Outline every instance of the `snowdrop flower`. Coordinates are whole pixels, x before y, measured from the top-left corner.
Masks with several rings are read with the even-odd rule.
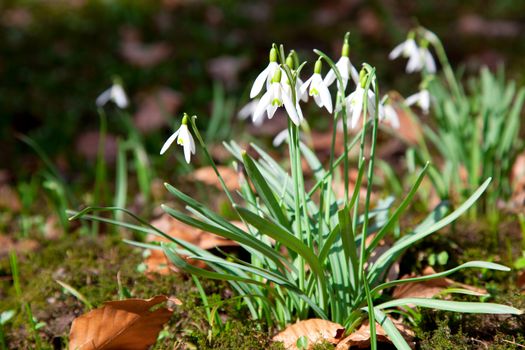
[[[428,49],[428,42],[425,43],[420,47],[418,47],[417,54],[412,55],[409,59],[406,68],[407,73],[411,73],[413,72],[425,70],[429,73],[436,73],[436,64],[433,57]]]
[[[275,72],[270,85],[266,93],[261,98],[254,111],[253,118],[254,123],[263,116],[264,112],[266,112],[269,119],[271,119],[278,107],[284,106],[289,116],[293,123],[299,126],[302,120],[302,113],[298,104],[294,105],[290,97],[286,92],[281,81],[282,74],[281,69],[277,69]]]
[[[277,134],[272,141],[272,145],[275,147],[276,147],[280,146],[283,142],[288,140],[289,136],[288,134],[289,130],[288,129],[284,129]],[[299,136],[300,140],[304,142],[305,140],[304,134],[301,133]]]
[[[305,83],[297,76],[296,78],[295,91],[297,102],[298,104],[300,99],[304,102],[308,102],[308,95],[306,94],[301,95],[300,90],[301,86]],[[294,59],[295,52],[293,49],[288,56],[286,60],[286,65],[293,71],[297,68]],[[288,76],[284,73],[282,77],[283,88],[287,92],[289,96],[292,96],[291,84],[289,83]]]
[[[257,97],[249,102],[239,110],[237,115],[238,119],[242,120],[246,120],[251,116],[253,120],[253,117],[256,107],[260,101]],[[257,119],[254,124],[258,126],[262,125],[263,121],[263,119]]]
[[[415,35],[414,32],[409,32],[406,40],[396,46],[389,54],[389,59],[392,60],[396,59],[401,55],[406,58],[409,58],[418,53],[418,47],[414,38]]]
[[[430,105],[430,94],[428,90],[424,88],[419,91],[419,92],[412,95],[406,98],[405,102],[407,106],[418,105],[422,110],[424,114],[428,114],[429,109]]]
[[[388,122],[392,128],[399,129],[400,126],[399,119],[398,115],[393,105],[387,101],[386,103],[382,104],[380,104],[379,113],[379,119]]]
[[[195,145],[194,140],[187,126],[189,116],[185,113],[182,120],[182,123],[179,129],[171,135],[161,148],[160,155],[164,154],[174,141],[177,140],[177,144],[181,145],[183,147],[185,159],[189,165],[191,158],[191,154],[195,154]]]
[[[356,87],[355,91],[350,94],[345,100],[346,110],[347,115],[350,117],[350,124],[351,128],[355,128],[361,116],[363,109],[363,105],[365,97],[365,89],[364,89],[366,78],[366,71],[363,69],[360,74],[360,83]],[[370,89],[368,89],[368,97],[367,106],[368,114],[372,116],[375,114],[375,93]],[[379,113],[381,113],[381,105],[380,107]]]
[[[271,48],[269,56],[269,63],[267,67],[258,75],[251,89],[250,94],[250,98],[256,97],[261,91],[265,82],[268,89],[273,77],[275,73],[275,71],[279,69],[279,65],[277,62],[277,51],[275,48]]]
[[[300,95],[302,96],[306,94],[308,88],[309,95],[314,97],[315,102],[320,108],[325,107],[330,114],[333,110],[331,96],[327,86],[323,80],[321,76],[322,62],[320,57],[315,64],[314,73],[300,88]]]
[[[428,48],[428,40],[424,39],[422,41],[421,46],[418,46],[414,38],[414,32],[410,32],[406,40],[395,47],[389,54],[389,59],[393,60],[401,56],[408,58],[406,69],[406,73],[411,73],[425,69],[429,73],[435,73],[436,69],[436,64]]]
[[[352,78],[356,85],[359,84],[359,75],[356,69],[352,64],[349,58],[349,54],[350,48],[347,37],[345,37],[345,41],[343,45],[341,57],[340,58],[335,65],[339,71],[340,74],[343,81],[343,89],[346,89],[347,84],[350,77]],[[336,79],[336,75],[333,69],[330,69],[324,79],[325,86],[330,86]]]
[[[98,96],[96,100],[96,104],[98,107],[102,107],[110,101],[112,101],[120,108],[126,108],[128,105],[128,99],[124,90],[122,86],[119,82],[115,81],[112,86],[103,92]]]

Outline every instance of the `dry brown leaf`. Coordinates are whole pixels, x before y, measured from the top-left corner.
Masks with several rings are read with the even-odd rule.
[[[437,295],[444,290],[453,286],[454,286],[469,290],[482,294],[486,294],[486,290],[465,284],[459,283],[447,278],[438,278],[420,282],[412,282],[395,286],[392,296],[396,299],[405,298],[431,298]],[[429,266],[423,270],[423,276],[430,275],[436,273],[433,268]],[[403,276],[402,279],[415,277],[417,276],[414,274]]]
[[[18,193],[10,186],[6,184],[0,184],[0,209],[6,209],[13,212],[19,212],[22,207],[20,199]]]
[[[139,94],[139,103],[137,111],[134,116],[134,124],[139,130],[145,133],[156,131],[167,124],[167,118],[171,115],[176,115],[182,103],[183,99],[181,94],[167,87],[160,87],[148,93]]]
[[[230,246],[238,246],[236,242],[229,240],[208,232],[192,227],[174,219],[166,213],[158,219],[151,222],[153,226],[173,237],[184,240],[205,250],[217,247]],[[149,250],[150,253],[144,262],[146,266],[146,274],[151,275],[153,273],[164,275],[169,274],[174,268],[169,262],[163,251],[159,250]],[[168,240],[156,235],[150,234],[146,240],[150,242],[167,242]],[[206,267],[205,262],[190,260],[188,262],[200,267]],[[231,222],[241,228],[243,224],[239,222]]]
[[[339,324],[325,320],[319,319],[311,319],[307,320],[301,321],[289,326],[284,330],[273,337],[273,342],[283,342],[286,349],[289,350],[299,350],[296,344],[298,339],[304,336],[308,341],[308,348],[311,348],[315,344],[324,340],[336,345],[344,334],[344,327]]]
[[[222,187],[217,176],[215,172],[211,166],[207,166],[198,169],[193,172],[189,177],[189,179],[196,180],[217,188],[222,190]],[[235,170],[230,167],[226,166],[218,166],[217,168],[220,174],[224,180],[227,188],[231,191],[239,190],[239,181],[238,174]]]
[[[149,299],[130,299],[106,302],[102,307],[91,311],[75,319],[71,325],[69,350],[139,350],[146,349],[156,341],[159,332],[172,315],[173,310],[163,307],[153,308],[164,302],[171,300],[176,304],[182,304],[178,299],[160,295]]]
[[[98,157],[99,143],[100,136],[98,131],[88,131],[81,134],[77,139],[75,147],[77,152],[81,155],[89,160],[94,160]],[[105,150],[104,154],[106,162],[113,164],[115,161],[118,147],[117,142],[117,137],[112,134],[106,134],[105,141]]]
[[[142,42],[141,34],[137,29],[130,27],[124,27],[121,31],[121,35],[122,41],[120,49],[120,53],[127,62],[133,65],[144,68],[151,67],[156,65],[166,60],[171,55],[172,51],[171,46],[164,42],[159,42],[147,44]]]
[[[11,237],[4,235],[0,235],[0,258],[7,256],[11,250],[15,251],[17,253],[25,253],[35,251],[39,247],[39,243],[35,240],[31,239],[25,239],[14,241]]]
[[[337,345],[335,349],[338,350],[345,350],[349,349],[354,346],[360,348],[368,348],[370,345],[370,326],[368,321],[366,321],[355,331],[347,337],[341,340]],[[401,334],[407,341],[412,348],[415,344],[413,342],[414,332],[407,327],[401,322],[395,319],[391,319],[394,324]],[[384,330],[380,325],[376,323],[376,330],[377,338],[378,342],[391,342]]]

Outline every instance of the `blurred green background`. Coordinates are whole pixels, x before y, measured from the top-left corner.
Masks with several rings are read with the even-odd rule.
[[[247,88],[260,69],[266,65],[268,49],[273,42],[283,43],[287,49],[295,48],[304,60],[313,58],[312,48],[318,48],[337,57],[344,32],[351,31],[351,60],[357,65],[364,61],[377,66],[384,89],[395,87],[405,94],[411,93],[419,77],[404,74],[404,61],[387,61],[387,55],[394,45],[403,39],[408,29],[419,23],[437,33],[443,40],[453,65],[464,67],[466,74],[476,71],[482,65],[493,67],[504,64],[510,76],[522,83],[524,79],[523,58],[525,51],[525,1],[417,1],[375,0],[294,1],[116,0],[1,0],[0,6],[0,168],[13,177],[27,175],[40,166],[37,155],[16,137],[21,134],[32,137],[60,167],[66,170],[81,169],[96,146],[93,136],[99,128],[95,98],[110,85],[114,76],[121,77],[131,100],[130,112],[136,125],[146,137],[148,151],[155,154],[182,111],[198,114],[203,128],[209,115],[214,81],[220,81],[228,95],[239,97],[239,104],[245,101]],[[118,130],[119,118],[110,115],[110,131]]]

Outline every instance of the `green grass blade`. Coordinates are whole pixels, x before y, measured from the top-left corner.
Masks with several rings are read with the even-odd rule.
[[[510,306],[492,303],[472,302],[463,302],[422,298],[403,298],[386,302],[376,306],[379,309],[384,309],[394,307],[412,305],[423,307],[455,312],[470,313],[502,314],[508,314],[519,315],[523,314],[523,311]]]

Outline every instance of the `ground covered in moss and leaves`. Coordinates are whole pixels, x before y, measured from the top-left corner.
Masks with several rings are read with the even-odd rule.
[[[38,249],[19,255],[20,282],[23,293],[22,301],[17,298],[11,279],[11,273],[8,259],[2,259],[0,266],[0,294],[3,309],[16,309],[20,302],[27,302],[37,322],[43,349],[62,349],[67,347],[69,330],[72,320],[89,310],[86,305],[77,298],[65,291],[56,281],[62,281],[76,289],[96,308],[108,300],[118,300],[120,295],[138,298],[149,298],[155,295],[175,296],[182,301],[182,305],[176,306],[172,317],[161,333],[153,349],[281,349],[281,344],[271,344],[271,338],[276,330],[270,329],[264,324],[249,320],[248,312],[237,299],[230,299],[233,294],[226,283],[211,281],[201,281],[208,296],[210,304],[221,303],[218,309],[225,326],[221,331],[213,329],[207,321],[206,314],[197,290],[191,278],[183,274],[173,273],[163,276],[147,276],[143,267],[143,250],[126,244],[118,236],[84,237],[69,235],[56,240],[39,242]],[[525,316],[491,315],[465,315],[440,311],[420,310],[416,324],[411,325],[416,334],[417,347],[421,349],[521,349],[525,341]],[[483,230],[477,225],[460,225],[455,228],[455,232],[445,232],[428,240],[406,254],[400,264],[401,273],[421,269],[428,261],[428,251],[449,251],[453,258],[438,269],[473,259],[482,259],[490,256],[495,261],[508,264],[515,256],[506,255],[505,240],[511,243],[517,238],[508,232],[517,231],[507,226],[507,232],[499,231],[498,244],[489,239],[480,239],[472,229]],[[517,288],[517,273],[489,273],[482,271],[453,275],[454,280],[486,288],[492,296],[487,300],[525,308],[525,294]],[[35,341],[28,327],[27,314],[19,312],[3,328],[9,348],[35,348]],[[330,344],[317,345],[315,349],[329,349],[334,347]],[[457,234],[459,229],[465,234]],[[393,348],[385,344],[383,348]]]

